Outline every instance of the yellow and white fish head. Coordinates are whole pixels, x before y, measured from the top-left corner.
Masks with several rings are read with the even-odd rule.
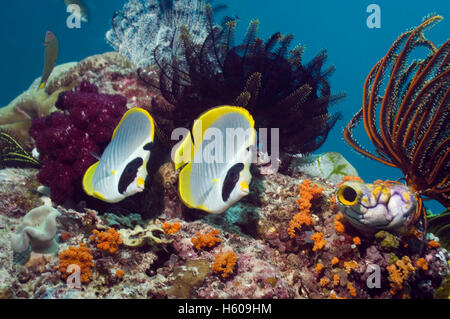
[[[134,108],[126,112],[121,121],[114,132],[113,137],[99,161],[90,167],[86,172],[83,179],[83,188],[87,194],[106,202],[113,203],[117,203],[128,197],[144,190],[145,186],[145,180],[147,176],[147,164],[151,154],[150,149],[154,136],[154,123],[152,118],[144,109]]]

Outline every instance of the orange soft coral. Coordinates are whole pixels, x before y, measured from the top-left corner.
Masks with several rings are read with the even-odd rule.
[[[432,240],[433,241],[428,241],[427,246],[428,244],[428,248],[435,248],[440,247],[440,243],[436,241]]]
[[[333,257],[333,260],[332,258],[331,263],[333,266],[339,263],[339,258],[335,257]]]
[[[335,286],[339,285],[340,281],[340,276],[338,274],[334,274],[333,277],[333,285]]]
[[[123,242],[121,238],[120,239],[120,235],[114,228],[110,228],[106,231],[101,232],[97,230],[93,230],[93,234],[90,238],[91,241],[97,241],[97,248],[102,249],[100,250],[108,251],[112,254],[116,252],[117,252],[119,245]]]
[[[214,273],[221,273],[222,278],[227,278],[228,276],[234,272],[234,270],[237,260],[237,255],[232,251],[226,251],[228,252],[223,252],[216,255],[214,261],[211,266],[211,270],[212,269]]]
[[[196,233],[196,237],[192,238],[191,241],[194,246],[197,250],[199,250],[205,247],[211,248],[212,247],[216,244],[221,242],[221,239],[217,237],[220,233],[218,229],[214,229],[209,232],[210,233],[204,234],[202,234],[199,232]]]
[[[93,262],[93,258],[88,247],[82,243],[79,247],[75,247],[71,246],[67,249],[59,253],[59,267],[56,268],[61,272],[61,276],[64,280],[73,272],[67,272],[69,265],[78,265],[80,268],[80,280],[82,283],[86,283],[90,281],[92,277],[92,269],[94,266]]]
[[[361,241],[360,237],[357,236],[353,238],[353,241],[354,245],[361,245]]]
[[[116,277],[119,279],[123,278],[123,277],[125,273],[123,270],[120,269],[116,271]]]
[[[324,287],[330,283],[330,279],[326,277],[324,277],[320,279],[320,286],[323,287]]]
[[[353,261],[344,262],[344,267],[347,274],[351,273],[350,272],[358,267],[358,263],[356,261],[352,260]]]
[[[314,245],[312,249],[312,251],[316,251],[321,249],[325,246],[326,242],[324,238],[324,234],[320,232],[318,232],[311,235],[311,240],[315,241],[314,242]]]
[[[403,282],[408,279],[410,275],[415,273],[415,269],[411,262],[410,258],[408,256],[404,256],[403,258],[396,261],[395,264],[392,264],[386,267],[389,273],[388,281],[390,281],[391,291],[393,295],[402,290],[403,288]]]
[[[291,238],[295,238],[295,230],[300,228],[304,225],[309,226],[314,222],[310,214],[311,204],[311,200],[316,199],[322,194],[323,188],[319,187],[315,183],[312,187],[310,179],[306,179],[298,186],[300,194],[299,199],[298,197],[297,202],[300,212],[293,216],[293,219],[289,223],[288,233]]]
[[[324,266],[322,264],[318,263],[317,263],[315,268],[315,272],[319,275],[321,274],[324,268]]]
[[[336,216],[334,220],[334,228],[337,233],[344,233],[345,229],[345,228],[342,222],[341,221],[344,217],[344,216],[340,211]]]
[[[356,297],[357,293],[356,294],[356,290],[355,288],[351,282],[348,282],[347,285],[347,290],[349,291],[350,295],[353,295],[351,296]]]
[[[163,223],[162,227],[166,234],[175,234],[179,231],[181,227],[180,223],[176,222],[172,224],[168,223],[170,222],[167,222]]]
[[[417,267],[425,271],[429,269],[429,267],[427,261],[426,262],[425,258],[419,258],[416,263]]]

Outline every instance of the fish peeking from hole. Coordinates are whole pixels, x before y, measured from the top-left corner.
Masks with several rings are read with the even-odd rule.
[[[349,223],[359,230],[370,234],[382,230],[392,231],[402,234],[406,234],[419,218],[416,212],[417,202],[414,194],[411,189],[405,185],[395,182],[388,181],[369,184],[353,181],[346,181],[336,191],[335,197],[337,205]]]
[[[241,107],[225,106],[220,106],[203,113],[194,123],[192,129],[176,148],[172,158],[176,169],[183,167],[179,176],[179,191],[180,197],[186,206],[215,214],[223,212],[249,193],[249,187],[251,180],[250,165],[255,159],[255,146],[256,135],[253,118],[247,110]]]
[[[118,125],[114,131],[112,138],[98,162],[92,165],[86,172],[83,178],[83,188],[88,195],[109,203],[117,203],[128,197],[144,190],[145,186],[145,180],[147,176],[147,164],[149,160],[154,139],[155,126],[154,121],[148,112],[140,108],[132,108],[125,113]]]

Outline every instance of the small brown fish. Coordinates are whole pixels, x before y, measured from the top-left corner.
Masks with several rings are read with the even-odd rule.
[[[39,86],[39,90],[45,87],[46,83],[52,72],[56,64],[58,56],[58,41],[55,35],[51,31],[47,31],[44,44],[46,48],[45,49],[45,57],[44,68],[40,85]]]
[[[73,5],[78,5],[80,9],[81,21],[87,23],[88,21],[88,11],[87,7],[82,0],[64,0],[66,6]]]

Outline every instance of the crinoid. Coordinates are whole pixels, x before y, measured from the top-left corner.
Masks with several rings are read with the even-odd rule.
[[[279,128],[280,151],[291,154],[312,152],[323,144],[329,132],[339,118],[339,114],[330,115],[328,107],[333,103],[343,98],[344,94],[332,95],[327,79],[334,72],[334,67],[321,70],[327,57],[326,51],[322,51],[310,62],[303,66],[302,61],[303,46],[288,50],[294,36],[275,33],[266,42],[257,37],[258,21],[251,21],[242,44],[234,45],[233,42],[236,20],[226,17],[219,26],[215,24],[213,17],[214,10],[208,4],[205,8],[207,20],[207,37],[200,43],[196,43],[191,33],[186,27],[181,32],[182,52],[179,56],[169,60],[159,53],[158,47],[154,52],[155,61],[159,68],[159,82],[147,76],[145,72],[140,72],[141,78],[159,89],[171,106],[164,106],[153,103],[150,111],[164,132],[170,135],[173,128],[182,127],[188,128],[200,114],[213,107],[224,105],[231,105],[245,107],[255,119],[256,129],[265,128]]]
[[[449,195],[450,187],[449,173],[450,169],[450,139],[449,135],[450,125],[449,111],[450,55],[450,39],[438,48],[424,36],[423,32],[441,20],[442,16],[432,16],[425,19],[422,24],[414,29],[404,33],[396,40],[387,53],[372,69],[365,82],[363,96],[363,106],[347,126],[344,132],[345,139],[353,148],[364,155],[387,165],[401,169],[408,185],[417,195],[418,204],[417,213],[418,217],[424,212],[421,195],[437,200],[448,208],[450,203]],[[354,128],[362,119],[368,136],[375,147],[376,154],[371,153],[360,145],[351,134]],[[430,52],[424,59],[409,61],[418,47],[425,48]]]

